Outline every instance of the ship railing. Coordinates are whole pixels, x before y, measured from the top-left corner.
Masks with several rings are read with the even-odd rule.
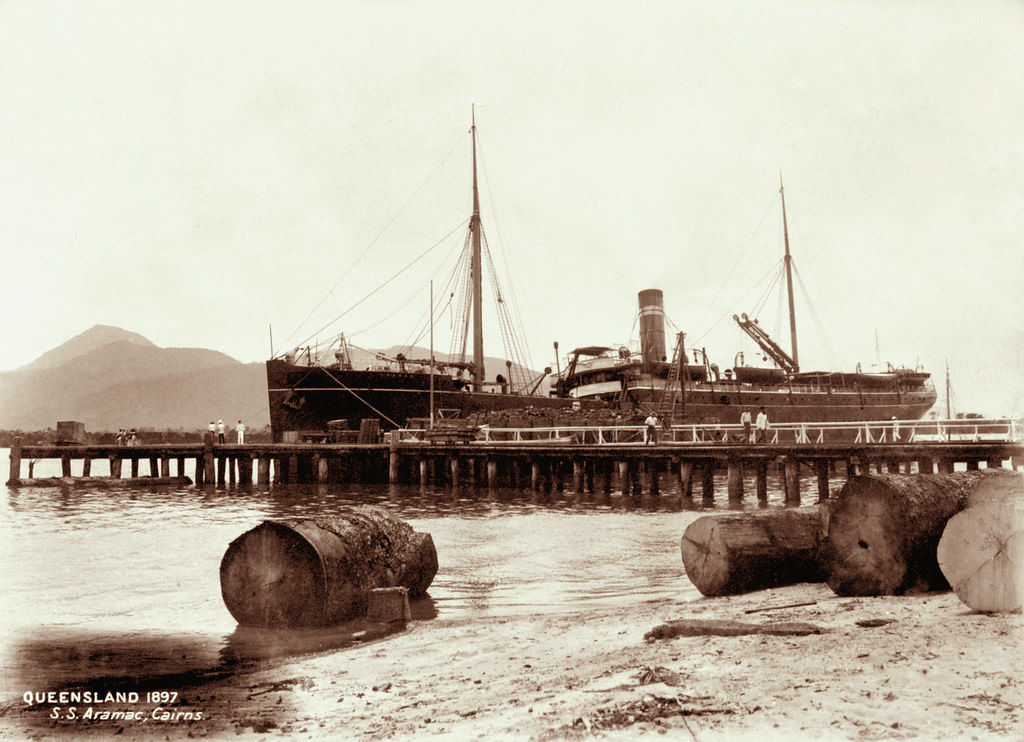
[[[659,426],[652,437],[645,425],[607,425],[531,427],[515,428],[482,426],[466,437],[477,443],[614,445],[661,444],[755,443],[762,442],[772,445],[817,445],[842,442],[866,445],[907,444],[918,442],[1020,442],[1024,436],[1024,423],[1020,420],[1006,418],[977,419],[886,420],[858,422],[807,422],[770,424],[762,441],[756,430],[751,430],[750,440],[746,440],[744,426],[737,424],[705,423]],[[407,429],[398,431],[400,442],[424,441],[424,430]]]

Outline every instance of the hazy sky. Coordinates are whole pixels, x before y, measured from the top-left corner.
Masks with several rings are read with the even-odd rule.
[[[762,297],[782,254],[779,178],[784,177],[791,249],[810,306],[798,291],[800,355],[803,368],[923,364],[943,387],[948,362],[959,411],[1024,415],[1024,1],[696,2],[191,2],[7,0],[0,5],[0,230],[4,327],[0,369],[15,369],[97,323],[140,332],[159,346],[208,346],[250,363],[269,356],[271,327],[276,349],[303,341],[455,228],[469,215],[469,112],[476,105],[485,229],[508,295],[515,296],[535,368],[556,363],[552,346],[629,343],[639,289],[661,287],[671,324],[724,368],[739,349],[756,358],[730,316],[759,307],[762,326],[789,343],[777,299]],[[425,312],[430,279],[442,286],[460,237],[442,244],[374,299],[347,313],[339,326],[359,346],[373,348],[409,341]],[[442,312],[437,330],[446,335],[451,318]],[[488,355],[503,355],[489,336]]]

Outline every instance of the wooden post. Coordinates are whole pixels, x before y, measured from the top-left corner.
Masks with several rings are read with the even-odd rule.
[[[814,464],[816,472],[817,478],[818,496],[819,502],[829,499],[829,468],[827,459],[817,459]]]
[[[453,487],[458,486],[459,480],[459,476],[460,462],[458,457],[454,455],[450,455],[448,458],[449,471],[451,484]]]
[[[584,486],[584,475],[582,462],[578,459],[574,458],[572,462],[573,472],[573,491],[577,493],[583,492]]]
[[[418,460],[419,482],[420,486],[425,486],[428,482],[428,474],[429,470],[427,458],[421,457]]]
[[[203,483],[213,483],[216,481],[215,476],[215,461],[213,451],[213,435],[207,434],[204,446],[204,451],[202,459],[203,465]]]
[[[132,457],[130,466],[131,470],[131,476],[134,480],[134,478],[138,478],[139,474],[139,459],[136,457]]]
[[[709,500],[713,500],[714,496],[714,483],[713,479],[714,469],[714,460],[708,459],[703,462],[702,471],[702,498]]]
[[[184,456],[178,456],[176,460],[177,464],[177,475],[180,479],[186,476],[186,465]]]
[[[692,477],[693,465],[692,461],[685,460],[680,462],[679,467],[679,480],[681,492],[684,497],[692,497]]]
[[[536,460],[531,461],[531,491],[537,492],[539,487],[541,473],[540,472],[540,463]]]
[[[228,456],[226,462],[228,469],[228,483],[233,486],[237,483],[237,472],[238,458],[235,456]]]
[[[91,473],[91,459],[86,455],[83,460],[83,477],[89,477]]]
[[[923,456],[918,459],[918,472],[925,474],[934,474],[934,469],[932,458],[926,456]]]
[[[329,480],[329,459],[324,456],[317,455],[315,458],[317,466],[317,481],[320,483],[327,483]],[[395,479],[390,479],[390,470],[389,473],[389,481],[394,484],[397,480],[397,472],[396,470]],[[397,470],[397,463],[394,468]]]
[[[298,455],[294,454],[288,457],[288,463],[286,477],[286,481],[289,483],[299,483],[299,460]]]
[[[398,442],[398,436],[395,432],[394,434],[389,435],[389,483],[396,484],[399,480],[399,465]]]
[[[263,456],[258,459],[257,469],[258,483],[262,485],[268,485],[270,482],[270,458],[267,456]]]
[[[727,495],[729,500],[740,500],[743,496],[743,474],[742,465],[740,461],[736,459],[730,459],[727,465]]]
[[[159,477],[159,460],[157,456],[150,455],[149,460],[149,468],[150,476],[155,478]]]
[[[238,461],[239,473],[239,484],[247,487],[252,485],[252,477],[253,459],[251,454],[240,457]]]
[[[492,489],[497,483],[497,461],[493,458],[486,458],[486,464],[487,486]]]
[[[623,495],[627,495],[630,494],[630,469],[629,462],[625,460],[620,460],[618,463],[618,469],[620,490]]]
[[[70,455],[65,453],[61,457],[61,461],[62,477],[71,477],[71,462]]]
[[[799,476],[799,460],[787,456],[784,460],[784,480],[785,500],[787,504],[791,503],[796,504],[800,502]]]
[[[647,464],[647,468],[649,475],[649,492],[653,495],[660,495],[659,470],[659,462],[655,459],[650,459]]]
[[[968,471],[975,471],[979,470],[979,461],[976,459],[971,459],[966,462],[966,467]]]
[[[946,458],[941,458],[938,462],[938,472],[944,474],[953,473],[954,469],[954,463],[952,459]]]
[[[900,468],[899,461],[895,459],[889,459],[887,463],[887,469],[888,473],[900,473]]]
[[[10,451],[9,483],[13,484],[20,481],[20,472],[22,452],[22,437],[16,437]]]
[[[759,502],[767,502],[767,485],[768,463],[762,460],[757,462],[756,483],[757,498]]]

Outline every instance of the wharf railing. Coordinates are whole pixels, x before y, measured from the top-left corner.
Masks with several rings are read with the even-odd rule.
[[[751,443],[762,442],[775,445],[798,444],[818,445],[831,443],[886,444],[937,442],[1020,442],[1024,436],[1024,424],[1019,420],[1009,418],[979,419],[890,420],[857,422],[810,422],[771,424],[762,438],[753,427],[747,440],[744,426],[736,424],[681,424],[657,427],[652,436],[646,425],[520,427],[436,428],[432,430],[416,429],[400,429],[392,433],[401,442],[441,440],[450,442],[532,444],[629,445],[654,443],[663,444]]]

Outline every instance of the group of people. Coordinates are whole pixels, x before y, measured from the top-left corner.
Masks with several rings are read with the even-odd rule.
[[[761,407],[753,423],[756,430],[756,440],[752,433],[752,417],[749,409],[744,409],[739,420],[744,427],[744,440],[749,443],[763,443],[767,442],[769,423],[764,407]],[[652,411],[645,420],[646,432],[646,444],[652,444],[656,442],[658,418]]]
[[[220,444],[226,443],[225,436],[225,425],[223,420],[218,420],[216,423],[212,421],[209,423],[208,432]],[[235,428],[236,434],[236,443],[240,445],[244,443],[244,436],[246,428],[241,419],[239,419]]]
[[[120,428],[115,438],[117,447],[133,447],[138,445],[138,434],[135,428],[128,430]]]
[[[751,414],[749,409],[743,409],[740,420],[744,428],[744,437],[747,442],[755,442],[760,443],[767,442],[767,437],[769,425],[768,417],[763,406],[761,407],[754,422],[756,430],[756,439],[752,436],[751,425]]]

